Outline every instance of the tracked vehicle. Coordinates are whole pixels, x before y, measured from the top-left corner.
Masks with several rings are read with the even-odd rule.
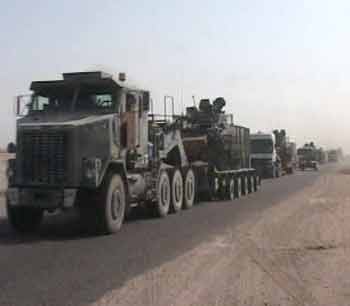
[[[205,199],[234,199],[255,191],[260,187],[260,178],[255,169],[250,167],[250,162],[249,129],[233,124],[233,116],[225,114],[223,110],[226,103],[224,99],[219,97],[212,103],[207,99],[202,99],[199,104],[199,107],[191,107],[187,108],[187,113],[182,122],[182,138],[188,160],[194,165],[201,165],[198,169],[197,192],[198,196]]]

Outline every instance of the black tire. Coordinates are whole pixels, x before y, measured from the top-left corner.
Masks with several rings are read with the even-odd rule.
[[[191,208],[194,204],[197,191],[196,188],[196,177],[194,172],[193,169],[189,168],[186,173],[184,181],[184,194],[183,209],[187,209]]]
[[[239,199],[242,195],[242,181],[241,177],[237,177],[235,180],[235,198]]]
[[[273,167],[268,171],[268,175],[267,178],[275,178],[275,167]]]
[[[41,224],[43,217],[43,210],[38,208],[28,207],[12,207],[7,204],[7,214],[9,222],[13,229],[18,232],[23,234],[35,232]]]
[[[184,183],[182,175],[179,169],[176,169],[173,174],[172,178],[171,187],[171,204],[170,206],[171,212],[175,213],[181,210],[181,209],[183,205],[184,195]]]
[[[215,201],[220,199],[220,189],[221,183],[222,183],[218,177],[215,177],[214,180],[213,188],[212,193],[214,196]]]
[[[232,177],[229,181],[228,188],[228,192],[229,200],[232,201],[236,198],[235,193],[235,181]]]
[[[244,195],[248,195],[248,176],[244,176],[243,178],[242,176],[242,194]]]
[[[260,178],[260,176],[259,175],[255,175],[254,178],[254,190],[255,192],[259,190],[260,188],[261,183]]]
[[[219,195],[219,199],[222,200],[228,200],[229,198],[229,182],[230,182],[228,178],[226,177],[225,177],[220,180]]]
[[[280,176],[280,170],[277,166],[277,168],[275,168],[275,178],[279,178]]]
[[[171,189],[169,176],[167,171],[163,170],[159,172],[159,175],[157,185],[157,198],[155,204],[155,210],[156,216],[160,217],[164,217],[168,214],[170,209],[171,195]]]
[[[126,197],[125,184],[121,176],[117,174],[109,174],[104,182],[100,191],[98,191],[97,200],[93,207],[92,211],[87,210],[86,212],[91,213],[95,210],[97,225],[97,232],[103,234],[111,234],[115,233],[119,231],[123,223],[125,217],[126,201]],[[92,218],[95,217],[91,215],[88,217]]]
[[[254,175],[249,175],[249,193],[253,193],[255,190],[255,185],[254,187],[255,182]]]

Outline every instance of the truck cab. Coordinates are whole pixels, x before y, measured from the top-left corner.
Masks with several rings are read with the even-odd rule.
[[[312,169],[316,171],[317,171],[319,167],[319,163],[317,160],[317,149],[312,145],[304,145],[303,147],[298,149],[297,151],[298,157],[298,162],[299,168],[303,171],[307,169]]]
[[[264,133],[258,132],[250,135],[250,152],[251,166],[256,169],[260,176],[267,178],[275,177],[279,177],[281,173],[281,165],[280,160],[277,154],[275,146],[275,137],[273,133]]]
[[[149,121],[150,92],[130,86],[120,74],[118,81],[104,72],[89,72],[64,73],[61,80],[31,82],[30,90],[33,92],[28,96],[18,96],[17,103],[16,159],[9,160],[7,200],[7,210],[10,224],[18,231],[27,232],[35,230],[41,222],[45,211],[65,210],[74,207],[78,208],[83,218],[89,226],[102,233],[113,233],[119,230],[126,215],[132,205],[147,201],[162,217],[167,214],[171,204],[169,183],[174,181],[172,174],[176,172],[176,181],[173,185],[179,190],[178,195],[182,193],[182,178],[175,166],[187,167],[187,161],[184,155],[179,130],[168,126],[160,126],[153,120]],[[192,186],[184,201],[190,206],[194,198],[193,178],[188,184]],[[179,196],[177,206],[181,208],[183,198]],[[193,174],[186,171],[184,179]]]

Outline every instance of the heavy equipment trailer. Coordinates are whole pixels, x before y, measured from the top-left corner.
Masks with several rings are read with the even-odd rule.
[[[292,174],[296,168],[296,158],[297,154],[296,149],[296,144],[288,141],[288,139],[285,129],[280,129],[282,130],[274,130],[273,133],[274,133],[276,142],[275,147],[281,163],[281,174]]]
[[[29,97],[19,96],[17,103],[17,137],[16,159],[9,161],[8,177],[7,206],[9,222],[19,232],[29,232],[35,230],[42,221],[44,211],[66,210],[74,207],[79,209],[82,219],[88,228],[101,233],[113,233],[119,230],[125,217],[133,206],[142,205],[151,210],[159,217],[164,217],[169,213],[192,207],[199,192],[206,193],[212,198],[233,198],[258,189],[259,180],[254,169],[248,168],[249,152],[243,150],[241,137],[233,133],[238,127],[214,120],[201,135],[214,145],[202,150],[200,158],[192,155],[190,134],[195,132],[197,127],[191,116],[178,117],[174,120],[156,120],[154,115],[150,115],[150,95],[148,91],[138,89],[127,85],[123,74],[116,80],[102,72],[63,73],[63,80],[32,82],[31,87],[32,93]],[[221,165],[222,156],[213,154],[213,148],[226,155],[230,164]],[[221,110],[210,112],[217,119],[224,116]],[[201,109],[198,114],[205,114]]]
[[[317,160],[317,150],[313,142],[310,142],[310,144],[306,144],[302,147],[297,150],[298,158],[298,164],[299,168],[303,171],[307,169],[312,169],[316,171],[318,171],[319,167],[319,163]]]
[[[234,199],[255,191],[259,188],[260,182],[260,178],[255,169],[250,167],[249,148],[249,129],[244,127],[238,126],[233,124],[232,116],[224,113],[223,108],[227,102],[222,98],[218,98],[211,104],[208,99],[202,99],[198,107],[191,107],[187,108],[186,116],[181,119],[181,124],[182,138],[187,156],[188,160],[194,164],[201,164],[204,171],[204,175],[198,175],[197,192],[199,197],[206,199]]]

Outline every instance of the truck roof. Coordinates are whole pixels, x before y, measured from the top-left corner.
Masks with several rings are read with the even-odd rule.
[[[250,134],[250,139],[272,139],[272,140],[274,139],[274,135],[271,133],[253,133],[255,134]]]
[[[97,89],[109,89],[113,90],[117,89],[126,88],[132,90],[143,91],[129,84],[125,81],[118,81],[113,78],[113,76],[102,71],[94,71],[90,72],[81,72],[63,73],[63,79],[59,80],[43,81],[34,81],[31,83],[30,90],[40,93],[53,93],[67,89],[73,88],[79,85],[88,85]]]

